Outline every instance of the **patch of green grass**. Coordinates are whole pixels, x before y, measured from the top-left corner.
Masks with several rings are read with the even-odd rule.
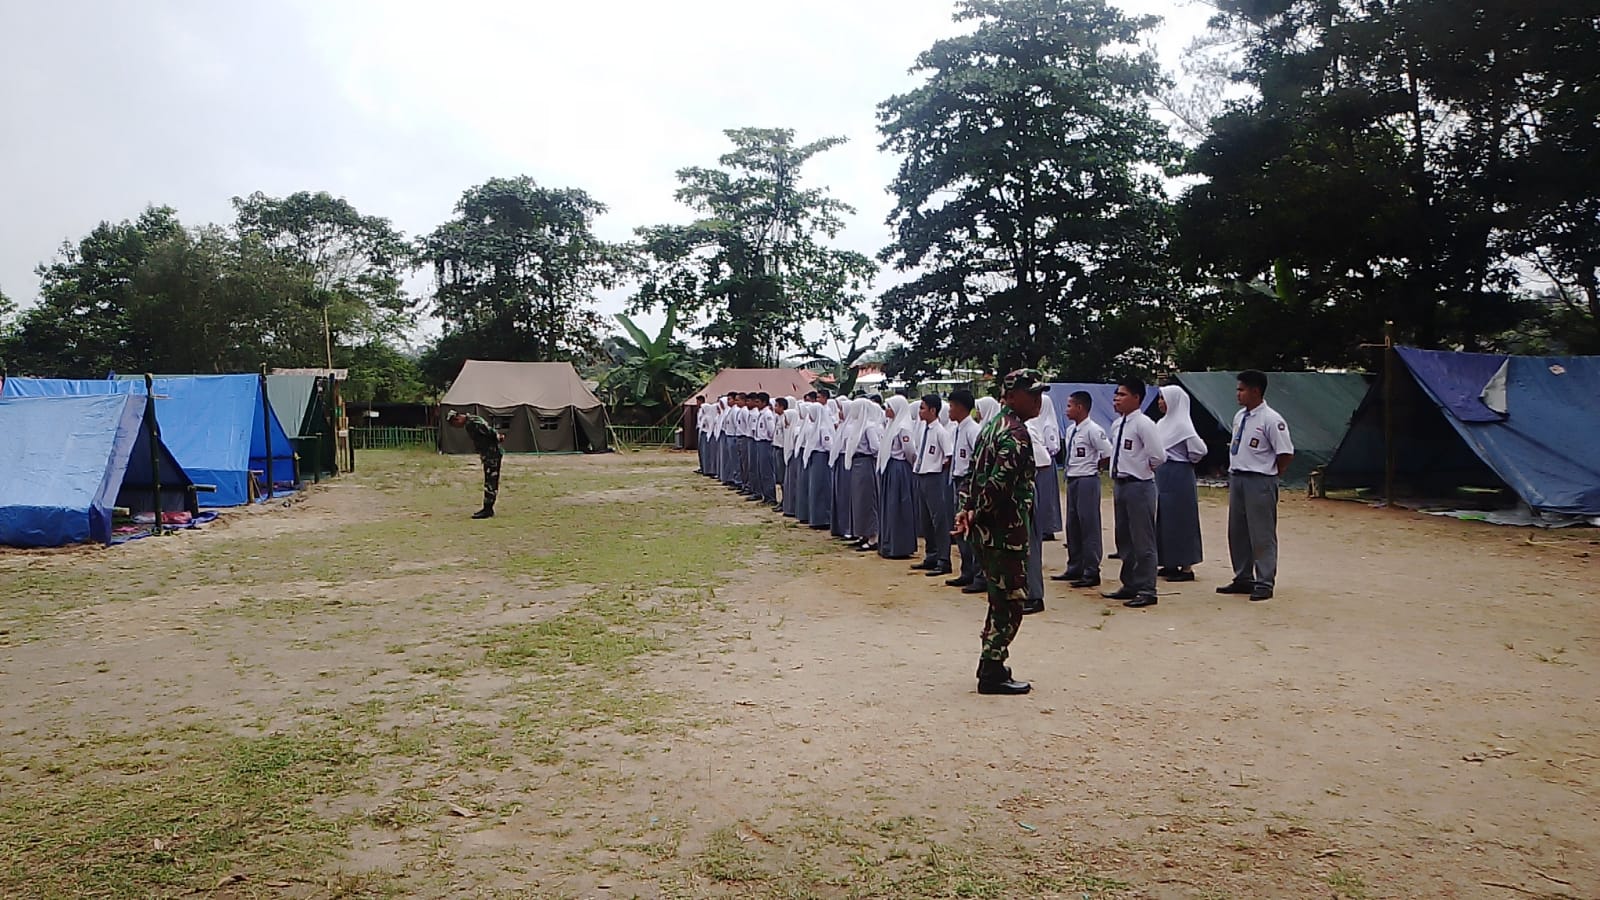
[[[1326,882],[1338,897],[1348,900],[1365,900],[1368,896],[1368,890],[1363,878],[1360,874],[1342,869],[1334,872],[1327,876]]]
[[[715,881],[729,883],[745,883],[767,881],[772,875],[762,867],[759,857],[739,836],[735,828],[730,826],[719,829],[710,835],[696,862],[699,872]]]
[[[10,898],[87,896],[117,898],[140,898],[214,887],[218,878],[235,871],[262,878],[293,876],[314,871],[342,845],[345,825],[316,814],[312,801],[344,792],[366,763],[338,733],[314,730],[254,737],[223,736],[200,728],[124,738],[75,748],[68,763],[44,769],[44,778],[6,790],[0,797],[0,895]],[[172,750],[133,769],[105,756],[106,750],[145,743]]]

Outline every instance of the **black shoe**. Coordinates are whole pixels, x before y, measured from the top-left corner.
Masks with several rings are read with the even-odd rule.
[[[1070,582],[1078,580],[1079,576],[1074,575],[1070,573],[1062,573],[1049,576],[1050,580],[1061,582]]]
[[[1045,610],[1045,604],[1043,599],[1024,601],[1021,611],[1023,615],[1030,615],[1040,613]]]
[[[1160,567],[1157,572],[1157,576],[1163,578],[1168,578],[1179,570],[1174,567]]]
[[[1102,595],[1105,599],[1116,600],[1130,600],[1135,599],[1138,595],[1136,591],[1126,588],[1121,588],[1112,592],[1103,592]]]
[[[1147,595],[1137,596],[1124,602],[1123,605],[1129,608],[1143,608],[1158,605],[1158,598],[1154,595]]]
[[[846,543],[859,543],[860,539],[856,536],[845,534],[847,535],[837,536],[838,539]]]
[[[935,568],[936,564],[929,561],[924,561],[912,565],[910,568],[913,570],[923,571]]]
[[[952,567],[947,565],[942,565],[926,571],[924,577],[940,577],[952,574]]]
[[[914,558],[910,555],[901,555],[899,556],[884,556],[885,559],[892,561],[902,561]]]
[[[494,511],[492,507],[485,507],[471,515],[471,519],[483,519],[492,518],[494,515]]]
[[[988,590],[987,584],[974,581],[961,589],[963,594],[987,594]]]
[[[1101,583],[1101,579],[1097,577],[1092,577],[1088,578],[1081,578],[1070,583],[1069,586],[1073,588],[1089,588],[1098,587]]]
[[[958,587],[965,587],[972,584],[973,580],[970,578],[959,577],[945,581],[945,586]]]
[[[1258,602],[1269,600],[1273,597],[1273,590],[1270,588],[1258,586],[1250,594],[1249,600]]]
[[[1054,542],[1057,538],[1056,534],[1052,532],[1044,536],[1041,540],[1044,542]]]
[[[1004,680],[979,680],[978,685],[978,693],[984,695],[1023,695],[1031,692],[1031,684],[1008,678]]]
[[[1194,571],[1174,570],[1170,575],[1166,576],[1166,580],[1173,583],[1184,582],[1192,582],[1196,580]]]
[[[1253,594],[1255,590],[1254,584],[1247,582],[1234,582],[1216,589],[1216,593],[1221,594]]]
[[[813,524],[809,526],[812,530],[825,530],[831,527],[827,524]]]
[[[854,548],[859,552],[871,552],[875,553],[879,551],[880,547],[877,543],[869,544],[864,543]]]

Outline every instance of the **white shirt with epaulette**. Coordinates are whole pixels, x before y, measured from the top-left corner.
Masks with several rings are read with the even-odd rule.
[[[1229,472],[1242,472],[1277,476],[1277,457],[1295,453],[1286,420],[1264,402],[1253,409],[1241,408],[1232,421]]]

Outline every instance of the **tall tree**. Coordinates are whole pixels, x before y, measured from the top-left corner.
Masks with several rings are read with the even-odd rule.
[[[423,367],[430,380],[439,385],[454,377],[465,359],[473,357],[513,361],[571,360],[598,353],[601,319],[593,307],[594,292],[614,286],[626,267],[625,251],[600,239],[593,232],[593,219],[607,208],[582,190],[542,188],[526,175],[508,179],[497,178],[466,191],[456,207],[456,215],[421,241],[419,257],[434,269],[433,313],[445,324],[442,337],[424,356]]]
[[[648,408],[652,414],[672,413],[680,402],[705,379],[706,372],[689,349],[675,336],[678,323],[675,309],[669,308],[665,322],[656,336],[651,337],[625,315],[617,314],[615,318],[627,334],[613,339],[615,363],[600,384],[615,405],[635,405]]]
[[[844,227],[844,216],[855,210],[830,196],[826,189],[803,187],[802,169],[811,158],[845,142],[836,136],[797,146],[793,130],[745,128],[725,132],[735,149],[719,159],[719,168],[688,167],[676,173],[681,186],[675,197],[702,217],[688,226],[659,226],[637,230],[643,251],[642,285],[629,307],[634,311],[673,307],[687,317],[706,320],[698,333],[719,362],[740,368],[774,364],[786,349],[803,345],[805,325],[840,314],[861,304],[876,267],[863,255],[826,246]]]
[[[301,192],[275,199],[259,192],[233,199],[238,233],[244,238],[257,240],[282,260],[304,269],[308,288],[299,301],[307,316],[320,320],[326,343],[325,356],[333,356],[333,347],[343,340],[355,344],[395,338],[415,323],[413,304],[402,290],[402,280],[412,267],[412,250],[401,233],[385,218],[363,215],[347,201],[324,192]]]
[[[1157,65],[1136,43],[1157,20],[1127,17],[1103,0],[963,0],[954,18],[976,24],[974,32],[939,42],[919,56],[913,71],[927,75],[923,86],[879,105],[883,148],[903,157],[891,190],[898,200],[889,220],[897,237],[881,256],[912,278],[881,295],[877,323],[908,338],[907,374],[926,374],[943,362],[969,361],[1002,369],[1048,360],[1081,378],[1097,377],[1127,363],[1125,352],[1151,340],[1148,315],[1168,294],[1162,260],[1169,234],[1169,211],[1159,176],[1177,165],[1180,151],[1148,111],[1148,99],[1162,82]]]
[[[1395,320],[1403,339],[1425,345],[1485,346],[1527,314],[1528,272],[1539,270],[1586,301],[1584,282],[1596,281],[1600,184],[1593,54],[1580,50],[1600,38],[1600,20],[1580,5],[1515,3],[1510,0],[1221,0],[1224,21],[1244,22],[1249,36],[1243,76],[1260,94],[1229,109],[1193,157],[1193,173],[1205,179],[1184,197],[1182,243],[1195,271],[1216,279],[1264,282],[1267,292],[1236,292],[1214,310],[1218,328],[1238,330],[1273,322],[1292,322],[1274,349],[1308,366],[1358,361],[1357,345],[1380,335],[1385,320]]]

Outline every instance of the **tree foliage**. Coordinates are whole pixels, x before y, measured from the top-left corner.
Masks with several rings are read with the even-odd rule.
[[[1274,340],[1259,364],[1289,367],[1344,364],[1361,360],[1358,344],[1381,336],[1385,320],[1394,320],[1402,340],[1429,346],[1485,347],[1531,312],[1528,287],[1546,279],[1569,312],[1593,323],[1600,301],[1600,104],[1593,87],[1600,75],[1591,47],[1600,36],[1600,19],[1575,4],[1524,4],[1501,0],[1222,0],[1223,24],[1242,21],[1249,36],[1242,75],[1259,93],[1220,116],[1192,159],[1192,171],[1206,180],[1186,194],[1181,215],[1184,253],[1193,272],[1219,282],[1262,282],[1268,291],[1219,291],[1209,327],[1195,348],[1198,361],[1234,357],[1228,342],[1272,328]]]
[[[689,348],[676,338],[678,323],[676,310],[669,308],[662,329],[652,338],[624,314],[614,316],[627,334],[612,339],[616,357],[614,365],[601,382],[601,387],[615,405],[644,406],[656,413],[672,410],[705,380],[706,371]]]
[[[397,338],[416,323],[412,301],[402,291],[402,279],[411,269],[412,247],[387,219],[363,215],[347,201],[324,192],[301,192],[279,199],[258,192],[232,201],[236,212],[236,230],[242,239],[259,241],[274,257],[299,270],[308,288],[299,300],[313,319],[325,314],[335,343],[358,344]]]
[[[879,105],[883,148],[901,155],[900,167],[890,189],[898,201],[889,219],[897,238],[881,257],[912,277],[881,295],[877,323],[909,340],[905,361],[910,376],[962,361],[1007,368],[1049,361],[1080,378],[1096,377],[1121,364],[1126,351],[1161,337],[1149,328],[1170,292],[1163,265],[1171,218],[1159,176],[1178,164],[1178,149],[1149,111],[1148,98],[1161,83],[1158,67],[1136,44],[1156,20],[1128,17],[1102,0],[964,0],[955,19],[976,25],[971,33],[939,42],[919,56],[914,70],[927,76],[921,87]]]
[[[810,357],[802,363],[802,367],[810,370],[827,372],[834,377],[836,391],[843,396],[853,392],[866,356],[876,349],[879,338],[864,339],[872,319],[864,313],[858,313],[853,321],[848,346],[845,345],[846,335],[837,324],[829,323],[829,334],[835,345],[834,355],[828,356],[819,343],[806,348],[810,351]]]
[[[465,358],[516,361],[574,360],[590,357],[599,351],[601,320],[592,303],[597,290],[613,287],[627,267],[625,250],[601,240],[593,233],[593,219],[607,208],[582,190],[542,188],[527,176],[507,179],[497,178],[467,190],[457,204],[454,217],[420,241],[419,255],[434,271],[433,313],[443,321],[443,335],[423,356],[423,368],[430,381],[440,386],[456,376]]]
[[[863,255],[830,247],[825,243],[838,235],[851,208],[830,196],[825,188],[805,188],[801,176],[804,165],[815,156],[844,142],[836,136],[797,146],[793,130],[745,128],[725,132],[735,149],[719,159],[719,168],[690,167],[679,171],[677,199],[702,217],[688,225],[667,225],[638,229],[642,253],[641,286],[630,305],[632,312],[665,307],[706,322],[697,332],[715,358],[724,365],[742,367],[773,365],[786,348],[803,346],[805,325],[835,316],[860,304],[876,268]]]

